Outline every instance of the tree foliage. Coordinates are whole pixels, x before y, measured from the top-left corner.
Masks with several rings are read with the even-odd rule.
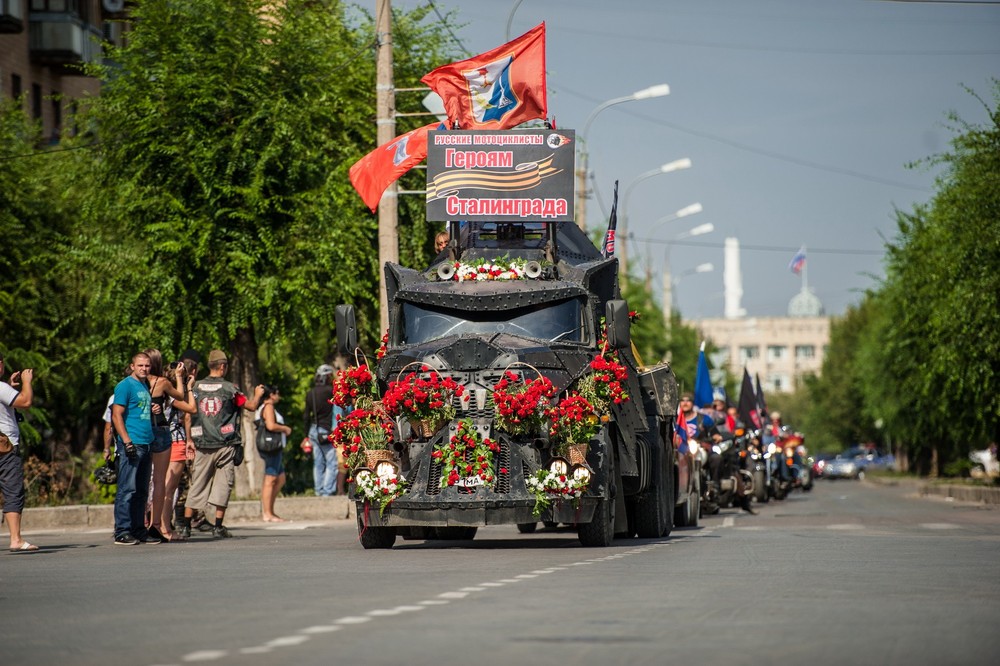
[[[907,457],[918,461],[920,470],[932,471],[932,461],[941,469],[948,461],[964,458],[971,448],[983,447],[1000,436],[1000,268],[1000,118],[1000,81],[994,81],[994,107],[983,102],[989,122],[978,127],[951,115],[955,135],[950,152],[932,158],[929,163],[945,166],[932,201],[909,212],[897,211],[897,237],[887,246],[886,278],[857,311],[853,311],[832,333],[830,355],[824,366],[823,377],[809,386],[815,400],[813,423],[844,436],[871,435],[877,422],[883,435],[901,444]],[[842,424],[847,418],[860,427],[853,431]]]

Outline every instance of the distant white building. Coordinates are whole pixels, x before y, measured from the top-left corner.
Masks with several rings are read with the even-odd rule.
[[[702,336],[719,348],[719,356],[734,376],[741,378],[745,366],[752,378],[759,375],[764,392],[790,392],[798,389],[802,377],[807,374],[819,374],[829,343],[830,317],[804,315],[783,317],[709,318],[686,322],[700,331]]]

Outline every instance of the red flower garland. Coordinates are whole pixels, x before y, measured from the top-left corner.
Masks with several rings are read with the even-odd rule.
[[[442,472],[440,484],[441,488],[457,485],[462,478],[478,476],[486,485],[494,481],[493,464],[494,454],[499,452],[499,446],[495,441],[483,438],[470,420],[463,419],[458,422],[457,431],[447,442],[438,443],[432,453],[432,458],[442,462]],[[506,473],[507,469],[501,468],[501,473]]]

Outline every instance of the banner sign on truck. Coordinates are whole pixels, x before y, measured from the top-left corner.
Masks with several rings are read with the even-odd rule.
[[[509,222],[574,221],[575,134],[573,130],[541,129],[525,130],[469,131],[434,130],[428,133],[426,217],[428,221],[496,221]]]

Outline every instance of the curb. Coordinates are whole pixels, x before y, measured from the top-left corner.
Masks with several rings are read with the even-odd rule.
[[[869,476],[865,480],[879,485],[890,486],[905,486],[912,487],[916,493],[923,497],[940,497],[949,498],[957,501],[993,505],[1000,505],[1000,488],[995,487],[932,483],[923,479],[913,478],[885,477],[875,477]]]
[[[114,529],[114,506],[109,505],[74,505],[55,507],[25,508],[22,513],[22,528],[32,530],[58,528],[97,529]],[[354,503],[345,496],[327,497],[299,497],[277,498],[275,505],[276,513],[289,520],[320,520],[324,521],[349,520],[354,518]],[[260,501],[255,500],[230,501],[226,513],[226,525],[261,521]]]

